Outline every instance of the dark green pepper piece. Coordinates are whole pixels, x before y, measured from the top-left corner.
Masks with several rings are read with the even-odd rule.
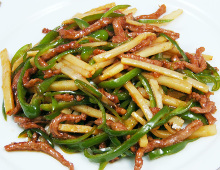
[[[98,30],[94,32],[89,35],[90,36],[94,38],[97,38],[101,40],[106,41],[108,40],[108,32],[105,30]]]
[[[105,13],[103,14],[101,18],[107,17],[112,13],[117,10],[122,9],[124,9],[130,7],[130,5],[118,5],[116,6],[115,6],[110,9]]]
[[[5,120],[6,122],[7,120],[7,115],[5,109],[4,101],[3,99],[2,108],[2,113]]]
[[[139,19],[138,22],[143,23],[152,24],[156,24],[165,23],[173,21],[173,19]]]
[[[130,80],[136,76],[140,73],[141,73],[142,70],[139,68],[135,68],[133,69],[120,77],[116,79],[107,81],[104,81],[98,84],[99,87],[108,88],[112,89],[115,88],[123,86],[126,82]]]
[[[82,47],[81,58],[82,60],[88,62],[88,60],[89,60],[91,55],[93,54],[94,48],[92,47],[86,46],[88,47]]]
[[[17,88],[17,96],[22,109],[24,113],[27,117],[31,119],[34,118],[38,117],[40,114],[40,109],[41,97],[39,96],[33,97],[31,102],[30,104],[26,102],[25,97],[25,96],[27,92],[28,91],[24,88],[23,84],[23,80],[22,80],[26,70],[30,68],[31,68],[30,59],[28,59],[24,65],[23,69],[22,70],[18,81]]]

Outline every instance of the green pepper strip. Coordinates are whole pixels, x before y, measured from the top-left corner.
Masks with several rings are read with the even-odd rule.
[[[103,14],[101,18],[107,17],[112,13],[117,10],[122,9],[124,9],[130,7],[130,5],[118,5],[116,6],[115,6],[110,9],[105,13]]]
[[[98,154],[103,153],[109,151],[113,149],[113,147],[109,147],[98,149],[97,149],[93,146],[92,148],[91,146],[91,151],[92,149],[93,153]]]
[[[207,65],[208,70],[210,70],[211,71],[213,76],[214,76],[216,81],[217,81],[216,85],[215,83],[212,89],[213,91],[217,91],[220,87],[220,77],[216,69],[209,64],[208,62]]]
[[[173,117],[177,115],[180,115],[184,113],[190,109],[192,107],[193,103],[192,101],[189,101],[186,106],[180,106],[175,109],[168,114],[163,117],[156,125],[156,126],[160,126],[164,124]]]
[[[92,76],[90,79],[94,79],[100,75],[102,74],[103,68],[101,68],[97,70],[96,71]]]
[[[55,81],[57,80],[55,79],[62,78],[67,78],[67,76],[65,75],[56,75],[54,76],[49,78],[45,80],[41,83],[37,85],[37,89],[38,93],[42,94],[47,91],[47,90],[51,84]]]
[[[143,23],[154,24],[157,23],[155,24],[165,23],[173,21],[173,19],[139,19],[138,22]]]
[[[58,37],[59,33],[57,31],[51,30],[51,31],[47,33],[44,37],[39,43],[39,45],[46,44],[50,43],[52,41],[56,38]]]
[[[93,54],[94,48],[92,47],[86,46],[88,47],[82,47],[81,58],[82,60],[88,62],[88,60],[89,60],[91,55]]]
[[[156,103],[152,90],[150,85],[147,79],[141,74],[139,74],[138,77],[145,89],[146,90],[150,100],[150,107],[156,107]]]
[[[32,44],[27,44],[25,45],[18,50],[13,57],[11,61],[11,65],[12,67],[15,62],[16,61],[21,57],[23,57],[26,53],[32,46]]]
[[[76,144],[80,142],[81,142],[87,138],[91,135],[92,135],[92,134],[95,130],[97,127],[93,127],[89,132],[75,139],[61,139],[53,138],[54,143],[59,144]]]
[[[87,22],[98,20],[102,17],[104,13],[98,13],[100,14],[95,14],[83,17],[82,20],[86,21]],[[114,13],[115,12],[112,13],[108,16],[114,18],[115,17],[119,17],[124,16],[124,14]],[[72,28],[78,25],[75,23],[73,23],[71,24],[66,28],[67,30]]]
[[[89,65],[94,65],[95,64],[95,60],[93,58],[89,61]]]
[[[116,110],[111,107],[108,105],[104,103],[103,102],[104,107],[106,107],[113,115],[114,113],[114,117],[115,116],[120,120],[118,121],[122,122],[122,119],[116,111]]]
[[[101,154],[91,155],[93,154],[89,153],[88,149],[85,149],[84,151],[84,155],[92,161],[95,162],[104,162],[109,161],[120,155],[126,151],[132,146],[137,143],[140,138],[144,135],[148,133],[150,130],[154,128],[157,123],[163,116],[169,112],[169,107],[165,106],[148,122],[148,123],[143,126],[129,139],[119,146],[112,150],[108,152]]]
[[[132,100],[133,99],[128,98],[130,99],[125,100],[124,102],[120,104],[120,107],[124,108],[124,109],[129,105]]]
[[[213,88],[212,86],[212,91],[217,91],[220,87],[220,81],[217,81],[215,77],[210,76],[212,75],[207,75],[205,76],[197,76],[201,79],[203,79],[201,80],[205,83],[214,83]]]
[[[40,109],[41,97],[39,96],[33,97],[31,102],[29,105],[26,101],[25,98],[27,91],[24,87],[23,84],[23,80],[22,80],[26,70],[30,68],[31,66],[30,61],[30,57],[25,63],[20,75],[17,86],[17,96],[22,109],[24,113],[27,117],[31,119],[34,118],[38,117],[40,114]]]
[[[113,136],[109,136],[110,139],[114,146],[115,144],[116,147],[121,145],[121,143],[117,137]],[[129,150],[126,150],[128,151],[124,151],[126,152],[120,155],[122,157],[131,156],[135,155]]]
[[[52,146],[50,147],[54,147],[54,145],[53,141],[49,136],[48,134],[41,130],[36,128],[32,128],[34,129],[26,129],[19,134],[18,138],[22,137],[25,133],[26,135],[27,133],[28,137],[32,137],[32,135],[30,135],[30,132],[36,132],[37,133],[45,139],[46,139],[46,141]]]
[[[127,109],[127,113],[122,117],[125,121],[126,120],[131,116],[132,112],[134,112],[136,109],[136,103],[132,100],[129,105]]]
[[[6,122],[7,120],[7,115],[5,109],[4,101],[3,99],[2,108],[2,113],[5,120]]]
[[[116,131],[109,128],[105,128],[104,130],[108,135],[113,136],[120,136],[131,135],[135,134],[138,130],[136,129],[130,130],[126,130]]]
[[[128,91],[124,91],[126,92],[120,92],[115,95],[117,96],[119,100],[125,100],[129,98],[130,96],[130,95]]]
[[[98,170],[104,170],[107,165],[109,162],[107,161],[105,162],[100,163],[99,168]]]
[[[206,83],[204,81],[191,71],[189,70],[183,70],[182,72],[186,75],[194,79],[203,83]]]
[[[163,33],[160,33],[160,36],[162,36],[169,40],[178,50],[182,56],[185,61],[188,62],[189,62],[189,59],[188,58],[182,49],[181,49],[177,43],[177,42],[167,35]]]
[[[87,36],[90,36],[94,38],[97,38],[101,40],[106,41],[108,40],[108,32],[105,30],[98,30],[94,32]]]
[[[55,92],[47,92],[43,94],[45,97],[51,97],[58,94],[66,94],[66,93],[74,95],[84,95],[86,94],[80,91],[57,91]]]
[[[119,78],[107,81],[104,81],[98,84],[98,86],[105,88],[109,88],[111,89],[123,86],[126,82],[130,80],[136,76],[140,73],[141,73],[142,70],[139,68],[135,68],[133,69],[120,77]]]
[[[189,142],[192,142],[198,139],[188,139],[190,140],[186,140],[182,142],[175,144],[171,146],[166,147],[161,149],[157,149],[148,153],[148,155],[150,159],[150,160],[159,158],[163,156],[174,154],[184,149]]]
[[[191,121],[196,120],[201,120],[202,121],[204,125],[208,125],[208,122],[206,118],[201,114],[197,114],[190,111],[188,111],[180,115],[179,116],[184,119],[189,120],[193,120]]]
[[[81,28],[79,29],[83,29],[82,30],[90,26],[89,23],[82,19],[76,18],[72,19],[74,20],[76,24]]]
[[[100,134],[95,136],[88,139],[84,140],[83,141],[76,144],[69,144],[65,146],[68,146],[70,148],[76,148],[76,147],[80,149],[83,149],[88,148],[95,145],[99,144],[107,140],[108,138],[108,134],[104,133],[102,133]]]
[[[45,66],[41,66],[38,62],[39,65],[37,66],[38,68],[39,69],[44,71],[50,69],[55,65],[57,60],[68,54],[73,53],[75,52],[74,48],[73,50],[69,50],[59,54],[59,55],[56,56],[51,59],[46,63],[49,65]],[[37,53],[36,57],[38,55]]]
[[[45,47],[40,50],[39,51],[36,55],[34,59],[35,65],[37,68],[41,70],[47,70],[50,66],[51,69],[50,65],[46,67],[47,68],[45,69],[46,68],[42,66],[41,66],[38,60],[39,57],[45,52],[52,48],[57,47],[55,46],[59,45],[65,41],[62,39],[60,39],[56,41],[45,46]],[[52,61],[54,62],[53,59]],[[62,52],[61,54],[63,54]]]
[[[97,103],[99,107],[102,112],[102,124],[98,126],[98,129],[100,129],[106,126],[106,114],[105,109],[101,102],[98,99],[102,98],[102,94],[96,89],[84,82],[80,80],[77,79],[74,81],[76,85],[79,89],[85,93],[90,97]]]

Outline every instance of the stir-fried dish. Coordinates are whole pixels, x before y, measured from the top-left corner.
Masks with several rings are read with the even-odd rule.
[[[135,16],[136,8],[132,8],[128,5],[117,5],[111,3],[106,5],[96,8],[82,14],[78,13],[72,18],[65,21],[59,26],[52,30],[44,28],[42,32],[46,34],[42,40],[32,47],[32,43],[25,45],[18,50],[10,62],[6,48],[0,53],[3,72],[3,92],[4,96],[3,113],[6,119],[7,115],[12,116],[17,124],[24,129],[18,137],[27,137],[27,141],[5,145],[5,151],[40,151],[52,156],[70,169],[74,169],[73,164],[65,159],[59,152],[54,149],[54,145],[58,145],[63,151],[72,153],[83,152],[90,161],[100,163],[100,169],[104,169],[108,163],[112,163],[122,158],[129,157],[135,158],[135,170],[141,169],[143,162],[142,157],[147,156],[152,159],[176,153],[183,149],[188,143],[196,140],[201,137],[216,135],[216,119],[213,115],[216,111],[215,103],[209,99],[220,86],[220,79],[217,68],[211,66],[207,61],[212,60],[212,56],[203,54],[205,47],[198,47],[194,53],[184,52],[176,41],[180,34],[160,27],[168,24],[180,15],[183,11],[179,9],[166,15],[166,7],[163,3],[155,13]]]

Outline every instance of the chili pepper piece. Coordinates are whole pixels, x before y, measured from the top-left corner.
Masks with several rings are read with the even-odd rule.
[[[188,58],[184,52],[180,47],[175,40],[174,40],[167,35],[163,33],[160,33],[160,36],[162,36],[169,40],[178,50],[182,56],[185,61],[188,62],[189,62],[189,59]]]
[[[163,156],[174,154],[184,149],[189,142],[192,142],[198,139],[188,139],[190,140],[186,140],[182,142],[175,144],[171,146],[166,147],[161,149],[157,149],[148,153],[148,155],[151,160],[154,159],[155,159],[159,158]]]
[[[90,58],[90,57],[93,53],[94,49],[93,47],[82,47],[81,58],[82,60],[87,62]]]
[[[105,13],[103,14],[101,18],[107,17],[112,13],[117,10],[122,9],[124,9],[130,7],[130,5],[118,5],[116,6],[115,6],[110,9]]]
[[[133,69],[122,76],[116,79],[107,81],[104,81],[98,84],[99,87],[108,88],[112,89],[115,88],[123,86],[126,82],[130,80],[136,76],[140,73],[141,73],[142,70],[139,68],[135,68]]]
[[[21,57],[23,57],[28,50],[31,49],[32,45],[33,44],[27,44],[25,45],[18,50],[13,57],[11,61],[11,65],[12,67],[15,62],[16,61]]]
[[[47,33],[39,43],[38,45],[47,44],[54,40],[54,39],[58,37],[59,33],[57,31],[53,30],[51,30],[51,31]]]
[[[90,36],[94,38],[97,38],[101,40],[106,41],[108,40],[108,32],[105,30],[98,30],[94,32],[89,35]]]
[[[31,119],[34,118],[38,117],[40,114],[40,109],[41,97],[39,96],[33,97],[31,103],[32,104],[27,103],[25,99],[25,94],[26,96],[27,90],[24,88],[23,83],[23,79],[22,81],[25,71],[31,67],[30,60],[29,58],[25,63],[20,75],[17,86],[17,96],[20,103],[22,109],[25,115],[26,116]]]
[[[165,23],[173,21],[173,19],[139,19],[138,22],[143,23],[152,24],[156,24]]]
[[[7,115],[5,109],[4,101],[3,100],[2,107],[2,113],[5,120],[6,122],[7,120]]]
[[[84,155],[92,161],[95,162],[105,162],[111,160],[120,155],[126,151],[132,146],[136,143],[137,143],[140,138],[147,133],[153,128],[154,128],[156,124],[161,118],[162,117],[169,112],[169,108],[166,106],[164,106],[148,123],[143,126],[129,139],[119,146],[112,150],[108,152],[101,154],[92,155],[88,149],[85,149],[84,151]]]
[[[76,18],[72,19],[74,20],[76,24],[81,28],[79,29],[83,29],[82,30],[90,26],[89,23],[82,19]]]

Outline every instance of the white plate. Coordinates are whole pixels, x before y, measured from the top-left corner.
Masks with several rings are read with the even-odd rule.
[[[29,43],[37,43],[44,35],[40,32],[44,27],[52,29],[58,25],[64,20],[69,18],[78,12],[84,12],[92,8],[108,3],[109,1],[105,0],[99,1],[92,0],[88,1],[84,0],[77,1],[65,0],[39,0],[35,1],[23,0],[16,1],[12,0],[2,0],[0,11],[0,50],[7,48],[9,52],[10,58],[23,45]],[[165,3],[167,6],[167,12],[180,8],[184,10],[184,14],[166,27],[180,33],[181,37],[178,41],[183,49],[190,52],[195,52],[196,48],[203,46],[206,48],[206,53],[214,56],[213,65],[218,67],[219,59],[220,22],[219,24],[220,9],[218,9],[220,5],[220,1],[216,0],[211,1],[203,0],[198,1],[194,0],[163,0],[145,1],[138,0],[132,1],[120,0],[116,0],[117,4],[130,4],[139,10],[138,14],[147,14],[155,11],[159,5]],[[147,157],[144,157],[144,164],[143,169],[155,170],[162,169],[172,170],[176,169],[189,170],[194,169],[215,170],[220,167],[220,161],[219,157],[220,147],[220,134],[215,136],[199,139],[198,141],[191,143],[182,151],[174,155],[161,158],[157,160],[149,161]],[[4,150],[4,146],[15,141],[23,141],[17,137],[22,130],[13,122],[11,116],[6,123],[3,119],[3,117],[0,113],[0,169],[8,170],[10,169],[25,170],[52,169],[68,169],[46,154],[33,152],[15,152],[9,153]],[[76,170],[83,169],[98,170],[98,164],[89,162],[82,154],[63,154],[65,158],[74,163]],[[123,168],[129,170],[133,169],[134,163],[133,159],[123,159],[107,166],[106,170]],[[212,99],[216,102],[217,107],[220,108],[219,95],[218,91]],[[220,123],[217,121],[217,129],[220,130]],[[220,118],[218,111],[215,116],[219,120]],[[0,96],[3,95],[1,90]],[[2,96],[0,102],[2,104]]]

